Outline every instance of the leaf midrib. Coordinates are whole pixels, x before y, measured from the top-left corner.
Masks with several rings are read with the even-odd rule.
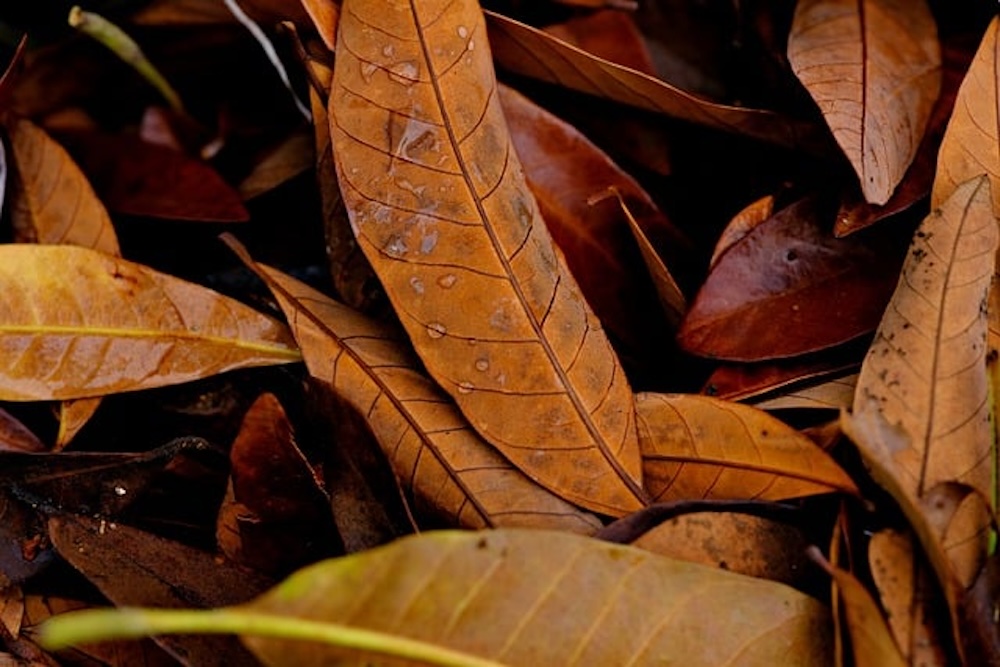
[[[427,64],[429,79],[442,116],[442,123],[455,156],[464,182],[497,257],[528,321],[575,409],[585,426],[592,440],[600,452],[629,490],[644,505],[646,494],[613,454],[582,403],[550,343],[544,335],[541,326],[527,305],[524,293],[514,276],[512,268],[490,223],[490,219],[478,195],[469,175],[469,169],[452,123],[437,74],[434,68],[429,47],[416,6],[415,0],[409,0],[411,11],[418,40],[424,60]],[[487,105],[491,103],[491,98],[486,101]],[[507,175],[505,170],[501,180]]]

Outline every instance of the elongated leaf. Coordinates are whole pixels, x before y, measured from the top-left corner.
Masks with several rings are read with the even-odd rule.
[[[961,183],[985,173],[990,177],[994,213],[1000,213],[1000,152],[996,149],[1000,138],[1000,103],[998,64],[1000,64],[1000,44],[997,37],[1000,18],[994,18],[987,29],[965,78],[960,87],[953,111],[940,147],[931,199],[932,208],[941,207]]]
[[[472,430],[449,398],[416,369],[415,361],[393,331],[370,320],[288,276],[266,266],[254,265],[271,289],[292,324],[292,330],[300,344],[310,374],[328,384],[365,418],[403,485],[415,495],[418,502],[460,526],[475,528],[499,526],[531,526],[590,533],[601,525],[596,518],[577,509],[531,481],[498,454]]]
[[[765,410],[788,409],[830,409],[839,411],[849,409],[853,402],[858,375],[855,373],[789,391],[758,401],[754,402],[755,407]]]
[[[934,19],[925,0],[801,0],[797,4],[788,45],[788,59],[797,76],[818,104],[835,137],[857,173],[866,200],[879,205],[887,202],[915,156],[941,86],[941,58]]]
[[[331,133],[339,181],[361,247],[372,264],[424,364],[436,382],[453,397],[474,428],[530,476],[579,505],[617,516],[640,507],[645,498],[640,486],[641,470],[629,385],[608,340],[555,249],[525,181],[503,119],[481,12],[474,0],[461,0],[444,6],[432,1],[347,0],[343,5],[330,106]]]
[[[301,359],[286,329],[281,324],[240,303],[202,287],[153,271],[146,267],[82,248],[67,246],[0,245],[0,400],[24,401],[80,398],[185,382],[236,368],[294,362]]]
[[[12,210],[12,220],[16,231],[22,239],[45,244],[66,244],[95,249],[111,255],[119,255],[118,241],[108,213],[83,173],[64,149],[41,129],[26,119],[11,118],[6,124],[10,139],[13,160],[16,166],[16,184]]]
[[[828,203],[811,196],[786,207],[750,232],[720,257],[690,306],[677,338],[689,352],[710,357],[739,361],[785,358],[830,348],[874,330],[896,282],[899,263],[898,238],[891,238],[887,230],[876,230],[864,240],[855,236],[837,240],[829,231],[833,219]]]
[[[801,122],[787,118],[770,111],[724,105],[696,96],[651,76],[595,56],[544,32],[499,14],[488,12],[489,39],[501,68],[575,90],[717,129],[785,145],[814,145],[813,128]]]
[[[656,394],[646,394],[636,396],[640,442],[643,452],[647,488],[657,501],[698,498],[773,500],[836,491],[857,492],[854,484],[832,459],[807,438],[776,419],[754,408],[704,396]]]
[[[985,553],[990,514],[969,499],[992,498],[992,462],[993,436],[986,370],[986,316],[983,308],[994,270],[998,232],[991,205],[989,182],[984,176],[961,185],[943,207],[929,216],[918,229],[898,285],[861,370],[852,413],[845,421],[845,429],[870,463],[877,480],[889,489],[907,512],[953,605],[956,583],[967,586],[976,575]],[[948,535],[959,526],[964,534],[961,545]],[[977,496],[953,489],[955,482],[972,489]]]
[[[567,534],[508,529],[481,533],[439,532],[403,539],[389,546],[350,557],[324,562],[301,571],[245,607],[252,610],[355,625],[428,641],[511,665],[721,665],[831,665],[828,613],[814,600],[783,585],[676,561],[637,549]],[[243,640],[266,664],[331,665],[340,654],[330,647],[244,636]]]

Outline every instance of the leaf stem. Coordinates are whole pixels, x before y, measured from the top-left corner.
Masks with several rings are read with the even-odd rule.
[[[376,631],[327,622],[261,613],[239,608],[227,608],[211,610],[176,610],[132,608],[77,611],[55,616],[40,626],[40,643],[48,650],[58,650],[75,644],[117,639],[138,638],[162,634],[233,634],[319,642],[348,649],[360,650],[445,667],[502,667],[499,663],[427,642]]]
[[[186,114],[181,98],[176,91],[148,59],[139,46],[125,31],[100,15],[82,10],[79,6],[72,6],[68,19],[68,24],[99,42],[110,50],[124,62],[130,66],[159,91],[173,110],[180,114]]]

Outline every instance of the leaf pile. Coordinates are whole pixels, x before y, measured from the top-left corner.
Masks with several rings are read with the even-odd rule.
[[[10,64],[0,81],[0,452],[2,657],[13,664],[513,664],[974,665],[1000,662],[996,535],[999,318],[996,257],[1000,240],[1000,110],[995,4],[930,0],[638,1],[253,0],[241,3],[153,1],[73,9],[73,29],[41,8],[0,9],[0,40]],[[214,612],[131,612],[46,618],[106,605]],[[94,619],[73,649],[57,638],[76,619]]]

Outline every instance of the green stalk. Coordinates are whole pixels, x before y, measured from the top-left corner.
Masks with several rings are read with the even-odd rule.
[[[233,634],[319,642],[347,649],[354,649],[444,667],[503,667],[499,663],[426,642],[371,630],[293,617],[271,615],[238,608],[227,608],[212,610],[174,610],[131,608],[74,611],[53,617],[40,626],[40,642],[45,649],[58,650],[76,644],[118,639],[130,639],[162,634]]]
[[[124,62],[134,69],[161,93],[172,109],[184,115],[185,111],[180,96],[148,59],[134,40],[120,28],[100,15],[82,10],[79,6],[73,6],[70,11],[68,21],[70,25],[99,42],[114,53]]]

